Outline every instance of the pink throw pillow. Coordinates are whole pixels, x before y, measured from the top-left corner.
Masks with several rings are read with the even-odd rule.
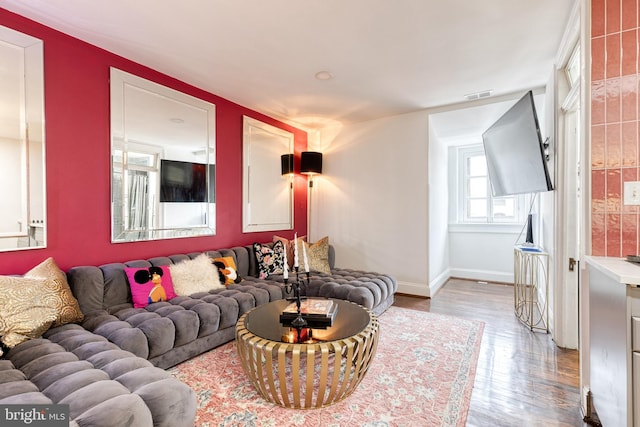
[[[161,282],[157,284],[153,282],[153,269],[150,273],[150,268],[125,268],[131,291],[134,308],[142,308],[153,302],[166,301],[176,297],[173,287],[170,271],[168,265],[159,267],[162,272],[161,278]]]

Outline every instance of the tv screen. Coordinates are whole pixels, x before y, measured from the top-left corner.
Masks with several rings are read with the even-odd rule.
[[[533,93],[529,91],[513,106],[490,127],[482,135],[489,176],[494,196],[502,196],[549,191],[553,190],[533,97]]]
[[[207,202],[207,165],[205,164],[162,159],[160,170],[160,202]],[[210,165],[210,176],[213,172],[213,165]],[[211,188],[214,188],[214,183],[210,182]]]

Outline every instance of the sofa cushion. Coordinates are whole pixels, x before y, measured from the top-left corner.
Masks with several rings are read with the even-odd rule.
[[[153,302],[166,301],[176,296],[174,290],[170,271],[168,266],[160,266],[162,267],[134,268],[129,267],[125,269],[131,292],[134,307],[139,308],[144,307]]]
[[[103,311],[107,308],[104,304],[104,287],[105,285],[103,271],[97,266],[78,266],[70,269],[67,273],[68,282],[73,294],[77,299],[82,312],[87,315],[97,312]]]
[[[234,256],[237,269],[239,276],[243,279],[249,276],[258,276],[255,274],[256,268],[256,260],[254,252],[252,247],[242,246],[237,246],[232,249],[233,256]]]
[[[50,257],[24,275],[28,278],[35,278],[44,279],[50,282],[49,287],[55,294],[55,299],[50,300],[50,303],[54,305],[58,313],[57,317],[52,326],[59,326],[68,323],[74,323],[81,322],[84,317],[78,302],[71,292],[65,273],[60,270],[53,259]]]
[[[176,294],[186,296],[201,292],[207,292],[214,289],[225,287],[220,282],[218,275],[217,269],[211,262],[209,258],[206,254],[203,254],[193,259],[183,261],[170,266],[170,270],[174,286],[174,290]]]
[[[140,260],[139,261],[123,263],[112,263],[103,265],[99,267],[102,272],[104,284],[103,287],[103,300],[102,305],[109,313],[113,313],[126,307],[132,307],[130,291],[125,271],[125,267],[132,267],[141,268],[150,266],[148,262]],[[83,292],[80,288],[79,292]],[[85,315],[89,314],[85,311]]]

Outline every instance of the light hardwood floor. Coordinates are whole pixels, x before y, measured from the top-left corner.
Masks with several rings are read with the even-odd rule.
[[[483,284],[473,281],[451,279],[433,298],[428,299],[396,294],[394,306],[485,321],[485,325],[467,422],[467,426],[510,426],[587,426],[582,421],[579,406],[579,351],[557,348],[550,335],[543,332],[532,332],[518,321],[513,312],[513,286],[501,284]]]

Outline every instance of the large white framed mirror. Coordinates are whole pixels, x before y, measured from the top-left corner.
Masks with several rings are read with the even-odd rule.
[[[215,234],[215,105],[172,89],[111,67],[111,191],[112,241],[116,243],[209,235]]]
[[[287,230],[293,228],[293,182],[291,177],[283,176],[281,172],[281,155],[286,154],[292,154],[294,149],[294,137],[292,133],[249,117],[243,116],[243,232],[249,232]]]
[[[46,247],[46,186],[45,163],[44,98],[43,41],[0,25],[0,171],[2,171],[2,206],[0,210],[0,251],[41,248]]]

